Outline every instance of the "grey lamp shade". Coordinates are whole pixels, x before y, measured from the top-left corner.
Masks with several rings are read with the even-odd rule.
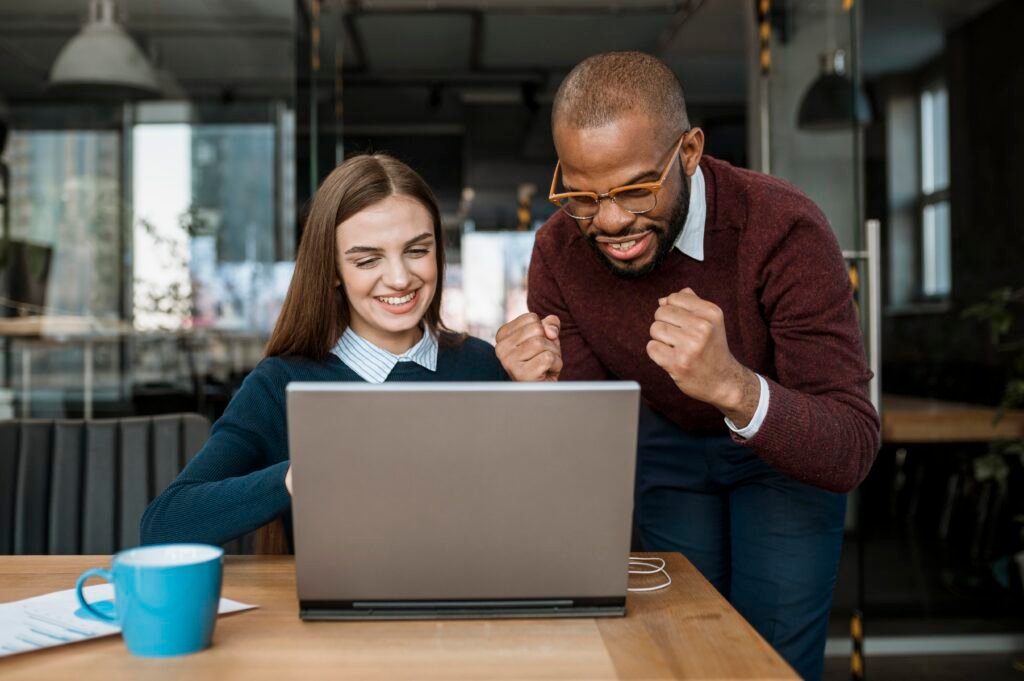
[[[91,0],[90,5],[90,20],[63,48],[55,61],[50,74],[50,91],[56,95],[94,99],[135,99],[158,96],[161,91],[155,71],[133,40],[115,20],[113,0]]]
[[[831,131],[851,128],[854,124],[863,125],[871,121],[871,109],[869,101],[861,88],[855,87],[852,81],[845,73],[845,56],[841,49],[822,56],[822,71],[802,97],[798,113],[797,124],[800,129],[812,131]]]

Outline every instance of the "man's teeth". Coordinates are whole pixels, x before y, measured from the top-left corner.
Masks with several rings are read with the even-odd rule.
[[[415,291],[401,297],[378,297],[378,300],[390,305],[395,305],[395,306],[404,304],[412,300],[415,297],[416,293]]]
[[[617,250],[624,251],[628,250],[634,246],[638,242],[635,240],[625,242],[621,243],[616,243],[610,244],[612,248]]]

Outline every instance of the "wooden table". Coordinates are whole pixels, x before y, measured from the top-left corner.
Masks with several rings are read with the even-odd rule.
[[[302,622],[298,617],[292,556],[240,556],[227,558],[223,596],[259,605],[260,609],[219,618],[211,650],[177,658],[149,659],[130,656],[118,636],[0,659],[0,678],[88,681],[95,679],[154,679],[276,681],[284,679],[517,679],[798,679],[792,669],[680,554],[650,554],[665,557],[674,582],[666,591],[629,594],[626,617],[594,619],[379,622]],[[0,556],[0,598],[7,602],[73,586],[76,576],[87,567],[110,565],[105,556]],[[634,587],[653,584],[656,577],[632,577]]]
[[[1000,421],[995,421],[997,410],[993,407],[911,397],[883,395],[882,410],[882,442],[908,444],[920,443],[987,442],[994,440],[1024,438],[1024,410],[1008,410]]]

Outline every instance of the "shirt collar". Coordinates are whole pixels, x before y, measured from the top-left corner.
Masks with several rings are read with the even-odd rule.
[[[688,214],[682,231],[674,245],[678,249],[685,254],[698,261],[704,261],[704,238],[707,208],[704,176],[699,165],[690,180],[690,193]]]
[[[400,355],[396,355],[375,345],[357,334],[348,326],[331,352],[349,367],[358,375],[369,383],[377,384],[384,383],[398,362],[412,362],[432,372],[436,372],[438,353],[438,344],[432,333],[425,329],[422,338],[412,347]]]

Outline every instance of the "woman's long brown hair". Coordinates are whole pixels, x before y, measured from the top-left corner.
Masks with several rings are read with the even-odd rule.
[[[350,322],[349,304],[343,285],[334,285],[338,274],[336,258],[336,227],[357,213],[393,195],[407,196],[421,203],[430,214],[433,221],[438,278],[434,294],[422,321],[444,346],[457,343],[460,337],[445,327],[440,314],[445,264],[443,231],[437,201],[429,187],[419,174],[403,162],[384,154],[354,156],[337,167],[322,183],[314,198],[299,245],[293,277],[265,353],[266,357],[292,355],[324,360]]]

